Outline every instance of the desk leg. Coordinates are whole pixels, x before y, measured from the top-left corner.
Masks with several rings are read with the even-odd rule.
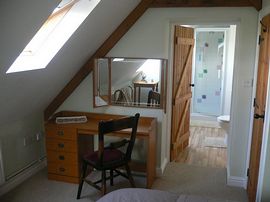
[[[156,175],[156,128],[153,128],[153,129],[149,136],[148,143],[147,163],[147,172],[146,170],[147,178],[147,183],[146,188],[151,188],[155,179]]]

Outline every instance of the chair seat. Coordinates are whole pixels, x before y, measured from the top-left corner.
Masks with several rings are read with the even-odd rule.
[[[124,155],[120,150],[116,149],[104,149],[103,158],[103,166],[106,166],[107,164],[111,164],[110,165],[115,163],[122,162],[123,161],[125,156]],[[95,167],[99,167],[99,162],[98,151],[94,151],[94,152],[89,153],[85,155],[83,159],[94,166]]]

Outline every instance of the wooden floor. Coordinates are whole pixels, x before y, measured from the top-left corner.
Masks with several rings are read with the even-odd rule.
[[[226,167],[227,159],[227,150],[226,148],[204,147],[203,142],[205,137],[224,137],[225,135],[222,129],[206,127],[201,127],[195,126],[197,127],[191,127],[190,130],[191,135],[190,138],[189,147],[187,148],[177,157],[176,162],[179,162],[191,165],[195,165],[205,167],[224,168]]]

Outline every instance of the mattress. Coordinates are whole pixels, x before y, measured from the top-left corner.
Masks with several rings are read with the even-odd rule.
[[[220,199],[209,198],[200,196],[188,195],[183,195],[185,194],[180,195],[173,193],[165,191],[155,190],[136,188],[129,188],[125,189],[120,189],[107,194],[98,200],[97,202],[232,202],[232,201]]]

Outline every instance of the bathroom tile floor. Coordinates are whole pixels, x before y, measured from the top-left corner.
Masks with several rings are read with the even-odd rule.
[[[226,168],[227,160],[227,148],[209,147],[204,146],[203,144],[205,137],[225,137],[225,133],[222,129],[218,128],[205,127],[191,126],[190,129],[190,139],[189,146],[181,153],[179,155],[176,160],[176,162],[184,163],[190,165],[194,165],[204,167],[222,168]]]

